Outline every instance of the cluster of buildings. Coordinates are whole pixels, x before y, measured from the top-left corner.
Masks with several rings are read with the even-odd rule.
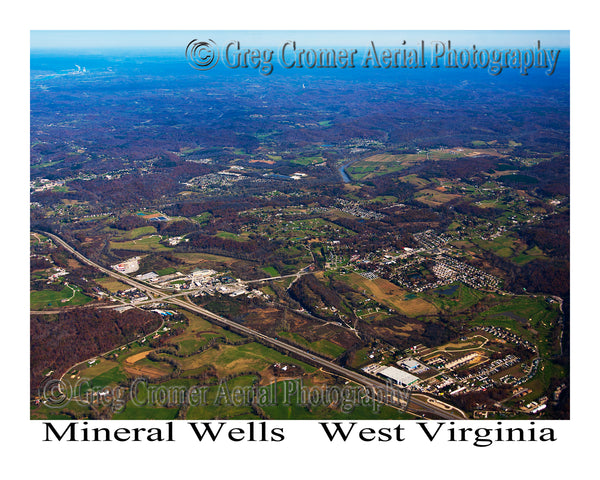
[[[110,266],[115,270],[120,273],[127,274],[133,273],[139,270],[139,263],[140,257],[136,256],[128,259],[123,262]]]
[[[157,281],[159,277],[160,278],[158,274],[152,271],[145,274],[136,275],[136,277],[135,278],[141,281],[146,281],[152,283],[156,282]]]
[[[359,202],[354,202],[344,199],[338,199],[337,201],[340,210],[344,212],[359,218],[366,219],[378,220],[383,218],[386,216],[381,213],[364,209],[360,206]]]
[[[397,364],[401,367],[405,369],[405,370],[414,374],[422,374],[428,371],[429,367],[411,357],[398,361]]]
[[[293,174],[289,177],[292,178],[294,180],[299,180],[304,178],[308,176],[307,174],[299,172],[297,172]]]
[[[502,358],[494,360],[481,367],[476,371],[465,376],[464,380],[474,379],[481,382],[485,382],[492,376],[515,365],[521,361],[521,359],[515,355],[509,354]],[[508,378],[504,380],[500,379],[505,383],[515,383],[516,380],[511,382]]]
[[[30,190],[33,192],[41,192],[47,190],[51,190],[55,188],[64,186],[65,182],[64,180],[51,180],[43,178],[42,179],[38,179],[30,181]]]
[[[418,377],[408,372],[392,366],[388,366],[375,363],[362,368],[363,371],[374,376],[379,376],[401,387],[407,387],[417,383],[420,379]]]
[[[457,359],[450,361],[443,366],[448,370],[453,370],[458,368],[469,363],[479,357],[478,353],[473,352],[467,355],[461,357]]]
[[[213,270],[204,269],[206,270],[196,270],[189,275],[190,281],[188,289],[193,290],[193,296],[206,295],[213,295],[217,293],[234,297],[245,295],[249,298],[262,297],[267,297],[262,291],[249,288],[248,284],[239,279],[235,279],[228,276],[214,276],[218,273]]]
[[[236,172],[223,171],[216,173],[211,173],[192,178],[182,184],[191,187],[205,188],[212,187],[231,187],[236,182],[248,178],[248,177]]]
[[[48,283],[50,283],[58,279],[59,277],[68,275],[69,273],[68,271],[61,267],[53,267],[54,273],[51,274],[48,278]]]
[[[145,293],[134,287],[128,288],[130,289],[116,292],[116,296],[120,297],[120,298],[129,300],[131,303],[135,303],[143,301],[150,299]]]
[[[546,397],[541,397],[538,401],[534,401],[530,402],[521,408],[522,411],[532,414],[536,414],[542,411],[547,408],[547,404],[548,398]]]
[[[515,385],[521,385],[527,382],[535,377],[536,374],[539,366],[539,362],[540,362],[539,358],[535,358],[532,363],[530,368],[526,369],[526,376],[522,377],[514,382],[512,383]]]
[[[426,249],[432,249],[441,247],[447,243],[450,239],[450,237],[444,234],[437,234],[432,230],[431,229],[413,234],[413,238]]]
[[[213,295],[218,293],[234,297],[247,294],[249,298],[261,296],[265,296],[263,292],[249,288],[247,283],[226,275],[219,276],[215,270],[209,269],[199,269],[187,274],[179,272],[163,275],[159,275],[153,271],[138,275],[134,278],[154,284],[163,288],[167,288],[175,290],[188,290],[190,294],[194,296],[205,295]]]
[[[395,366],[382,365],[381,363],[373,363],[362,368],[363,371],[374,376],[379,376],[399,386],[403,387],[416,386],[420,379],[417,375],[427,372],[430,368],[410,356],[406,358],[399,360],[396,364],[399,368]]]
[[[480,349],[462,352],[449,352],[445,350],[433,350],[434,356],[431,356],[432,350],[424,348],[419,353],[416,346],[405,352],[407,356],[390,365],[380,362],[370,364],[362,368],[364,372],[374,376],[381,377],[397,385],[436,395],[447,395],[456,396],[475,391],[484,391],[498,385],[512,385],[516,388],[531,379],[536,372],[539,359],[535,359],[530,367],[524,363],[516,354],[506,353],[501,358],[491,359]],[[514,367],[520,363],[525,376],[515,373]]]
[[[501,358],[494,360],[481,362],[476,369],[464,369],[457,371],[455,370],[466,363],[452,365],[453,369],[444,371],[444,374],[429,382],[422,385],[422,390],[431,393],[442,395],[446,393],[453,396],[474,391],[484,391],[500,384],[510,384],[517,386],[529,380],[530,376],[522,377],[518,379],[508,373],[500,378],[498,374],[518,364],[521,360],[517,355],[509,354]],[[442,369],[442,364],[436,367]],[[465,358],[457,359],[461,361]],[[452,364],[446,364],[447,367]]]
[[[371,149],[379,147],[383,145],[381,141],[364,138],[352,138],[346,142],[346,147],[350,154],[359,154]]]
[[[374,279],[380,277],[392,279],[402,286],[414,292],[420,292],[437,288],[457,282],[461,282],[476,289],[498,290],[500,279],[479,269],[461,261],[447,254],[450,247],[445,246],[451,239],[447,234],[436,234],[432,229],[412,235],[422,246],[418,248],[405,247],[402,251],[395,251],[391,249],[384,253],[370,255],[371,260],[361,259],[355,255],[347,263],[354,263],[364,271],[358,273],[368,279]],[[332,268],[344,263],[339,255],[329,248],[327,267]],[[428,269],[433,275],[423,273]],[[353,202],[343,201],[349,204]]]
[[[487,289],[494,290],[498,288],[500,282],[499,278],[449,256],[440,254],[434,260],[435,263],[431,266],[432,273],[439,279],[435,282],[419,283],[416,284],[409,279],[403,279],[403,284],[414,291],[419,292],[447,285],[459,281],[467,285],[477,289]]]
[[[488,236],[480,236],[480,239],[486,241],[490,241],[495,239],[506,233],[507,230],[505,226],[501,225],[502,226],[498,226],[496,230]],[[487,224],[491,226],[491,222]]]
[[[369,280],[374,280],[380,277],[375,273],[373,272],[360,272],[359,275]]]
[[[536,352],[535,346],[528,341],[523,339],[517,335],[510,331],[501,327],[491,326],[478,326],[473,328],[474,331],[478,330],[488,332],[496,337],[506,341],[525,348],[529,350],[534,353]]]
[[[52,180],[44,178],[38,178],[30,181],[30,192],[39,192],[65,186],[66,183],[75,180],[89,181],[98,178],[104,178],[108,180],[117,179],[124,175],[132,173],[135,170],[131,168],[126,168],[98,174],[78,172],[75,176]]]
[[[212,158],[197,158],[199,159],[191,158],[186,158],[186,160],[184,161],[200,164],[209,164],[213,162]]]

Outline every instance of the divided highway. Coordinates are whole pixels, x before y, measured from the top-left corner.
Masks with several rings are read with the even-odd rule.
[[[388,392],[390,386],[324,359],[302,349],[239,324],[207,310],[181,298],[165,298],[169,293],[135,280],[127,276],[101,266],[84,256],[59,237],[47,232],[40,232],[53,240],[72,254],[79,260],[120,281],[137,288],[149,294],[155,295],[157,301],[164,301],[181,307],[204,316],[220,324],[228,327],[245,335],[259,339],[264,343],[280,350],[283,349],[299,359],[307,360],[311,363],[316,364],[329,371],[361,385],[372,391]],[[467,416],[457,408],[421,394],[410,395],[407,411],[414,414],[450,420],[465,420]]]

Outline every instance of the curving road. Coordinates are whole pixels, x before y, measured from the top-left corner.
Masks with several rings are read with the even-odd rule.
[[[209,311],[181,298],[165,298],[169,293],[135,280],[127,276],[101,266],[84,256],[59,237],[47,232],[39,232],[51,238],[82,262],[93,267],[110,276],[150,294],[157,295],[157,301],[165,301],[202,315],[245,335],[259,339],[266,344],[286,351],[300,359],[307,360],[349,380],[356,382],[371,391],[388,392],[391,388],[386,384],[339,365],[315,355],[300,348],[264,334]],[[406,410],[410,413],[420,416],[431,416],[438,418],[452,420],[463,420],[468,418],[460,409],[422,394],[411,395]],[[392,397],[390,401],[385,403],[398,407],[394,402],[399,399]]]

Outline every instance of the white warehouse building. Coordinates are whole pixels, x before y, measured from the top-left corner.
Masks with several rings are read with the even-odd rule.
[[[420,379],[415,376],[401,370],[397,368],[390,366],[378,372],[381,375],[393,381],[399,385],[405,387],[410,385],[414,383]]]

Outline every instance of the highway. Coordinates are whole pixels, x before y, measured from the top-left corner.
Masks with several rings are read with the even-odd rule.
[[[49,237],[76,257],[80,261],[95,268],[112,277],[157,297],[156,301],[165,301],[206,317],[244,335],[259,339],[265,344],[290,353],[295,357],[320,366],[329,371],[361,385],[372,391],[387,392],[391,389],[386,384],[339,365],[315,355],[300,348],[264,334],[209,311],[181,298],[163,298],[170,294],[124,275],[101,266],[84,256],[59,237],[47,232],[39,232]],[[451,420],[463,420],[468,417],[457,408],[421,394],[410,396],[407,412],[422,416],[431,415],[435,418]],[[383,402],[395,406],[392,397],[392,402]]]

